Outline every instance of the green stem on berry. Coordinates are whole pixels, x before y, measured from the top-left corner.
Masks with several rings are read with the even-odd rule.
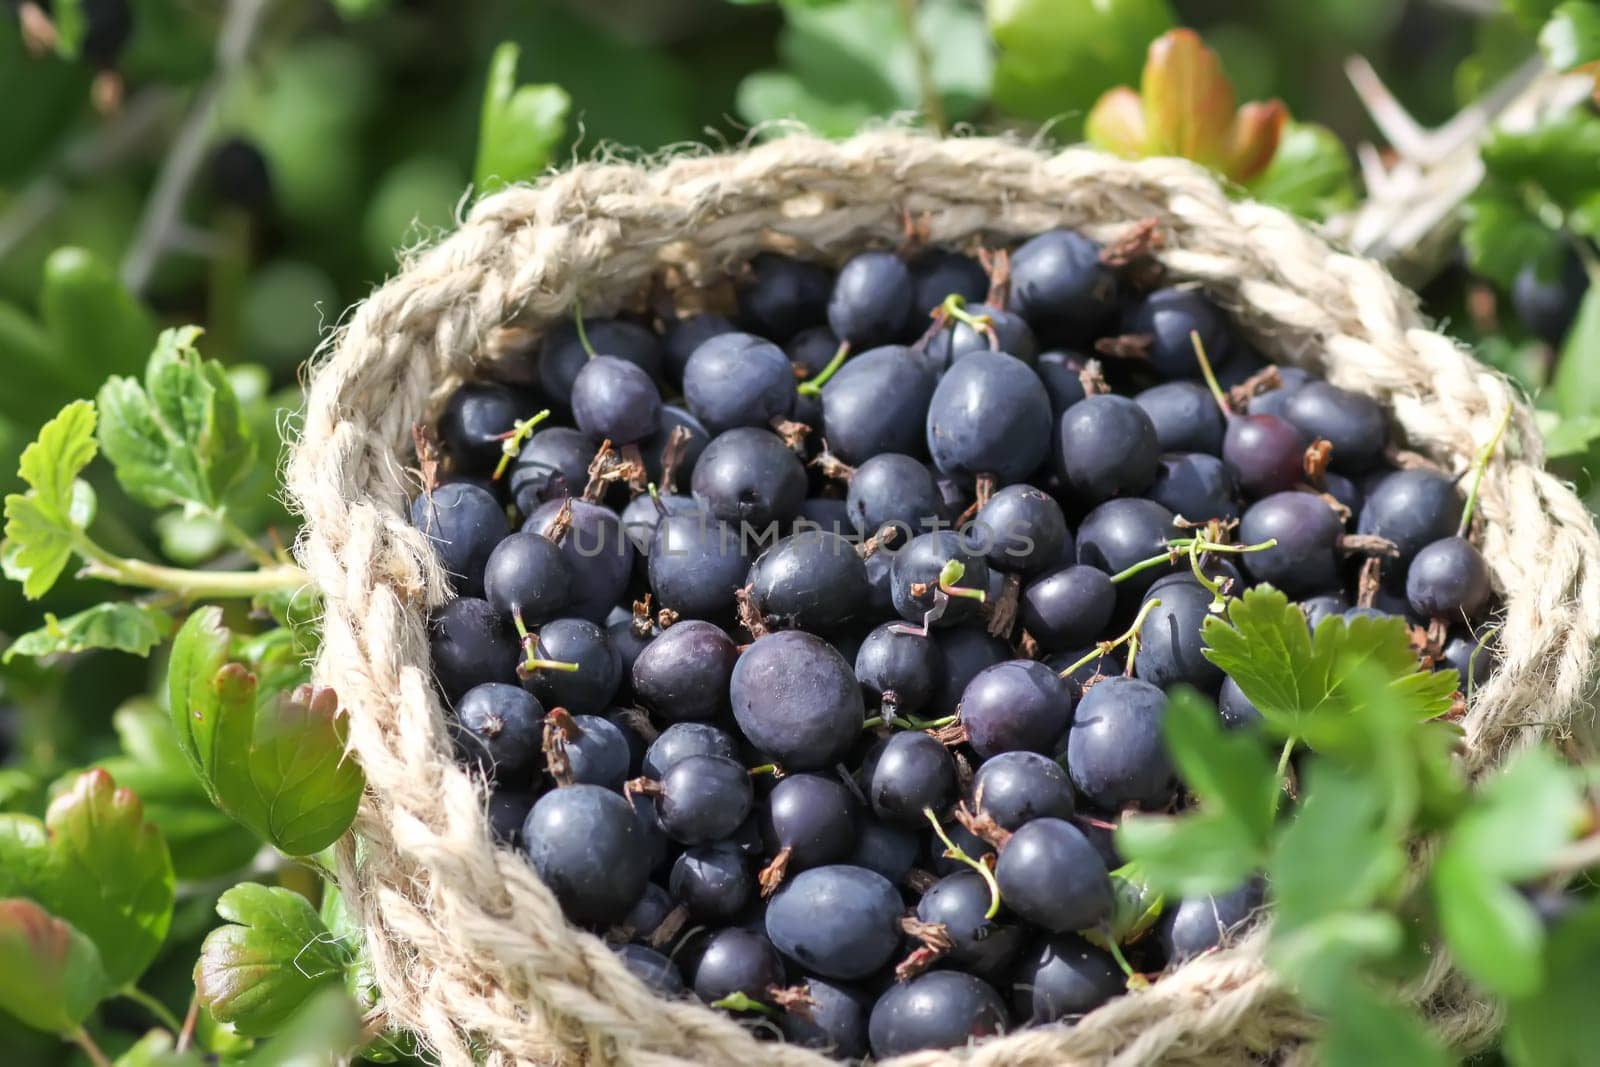
[[[1139,978],[1138,974],[1132,967],[1123,952],[1120,944],[1115,937],[1108,935],[1104,940],[1107,949],[1130,983]]]
[[[823,387],[846,361],[850,351],[849,341],[842,341],[830,360],[815,376],[801,383],[797,388],[800,394],[808,396],[819,396]]]
[[[1175,562],[1175,554],[1185,552],[1239,554],[1263,551],[1277,546],[1277,540],[1273,539],[1250,545],[1235,545],[1219,543],[1205,538],[1176,538],[1168,542],[1168,552],[1138,562],[1111,576],[1110,580],[1114,585],[1155,567]]]
[[[223,507],[207,511],[207,515],[217,522],[229,540],[259,566],[266,568],[279,566],[283,561],[274,557],[271,553],[259,545],[251,535],[231,519]]]
[[[1514,411],[1513,405],[1508,401],[1507,408],[1490,439],[1475,459],[1472,474],[1472,478],[1457,533],[1458,537],[1466,537],[1469,530],[1471,521],[1487,466],[1496,451],[1508,427]]]
[[[1289,767],[1291,758],[1297,743],[1296,738],[1292,736],[1284,742],[1279,756],[1275,776],[1276,788],[1274,789],[1270,812],[1275,815],[1279,807],[1286,783],[1286,777]]]
[[[946,848],[945,857],[955,859],[976,870],[988,885],[991,895],[991,903],[985,918],[994,919],[998,914],[1001,902],[1000,889],[993,873],[985,863],[973,858],[953,842],[940,823],[931,807],[925,807],[922,812],[932,826],[935,833]]]
[[[249,598],[264,594],[295,590],[310,583],[310,577],[295,564],[275,562],[252,571],[211,571],[176,568],[118,556],[102,548],[85,533],[79,530],[74,536],[73,547],[85,561],[82,575],[126,586],[173,593],[189,600]]]
[[[1234,414],[1225,393],[1220,386],[1205,350],[1198,330],[1191,330],[1190,337],[1204,379],[1225,418],[1232,418]]]
[[[1117,637],[1107,641],[1100,642],[1088,653],[1058,673],[1059,677],[1066,678],[1081,668],[1122,646],[1136,640],[1139,631],[1151,611],[1161,604],[1160,598],[1145,601],[1128,630]]]
[[[535,427],[551,415],[550,409],[544,409],[526,419],[515,422],[512,430],[502,436],[501,455],[491,479],[498,481],[518,454]]]
[[[1486,652],[1488,642],[1494,638],[1502,628],[1499,623],[1488,628],[1480,635],[1475,635],[1475,643],[1472,653],[1468,656],[1467,674],[1464,691],[1466,700],[1470,703],[1473,698],[1475,688],[1476,668],[1478,657]]]
[[[573,315],[576,332],[581,346],[589,358],[593,358],[596,354],[595,350],[588,339],[585,327],[581,300],[575,300]]]
[[[779,768],[777,764],[773,763],[766,763],[748,769],[748,773],[752,776],[767,774],[777,776]]]
[[[958,597],[984,602],[986,598],[985,590],[964,587],[957,585],[965,575],[965,565],[958,560],[950,559],[944,565],[938,576],[938,587],[949,596]]]
[[[999,350],[999,340],[992,324],[992,316],[986,314],[974,315],[965,310],[966,299],[959,293],[952,293],[944,301],[938,311],[946,318],[966,325],[971,329],[983,335],[988,341],[992,350]]]
[[[730,1011],[743,1012],[756,1012],[767,1015],[777,1015],[776,1010],[769,1006],[750,997],[745,993],[737,991],[710,1003],[711,1007]]]
[[[68,1039],[79,1047],[94,1067],[112,1067],[111,1062],[99,1047],[86,1029],[81,1026],[65,1034]]]

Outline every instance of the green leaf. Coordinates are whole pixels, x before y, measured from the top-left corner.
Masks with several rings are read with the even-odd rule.
[[[1593,163],[1600,154],[1600,117],[1582,108],[1577,108],[1522,132],[1498,130],[1483,147],[1484,162],[1492,179],[1515,186],[1534,186],[1561,209],[1570,209],[1600,191],[1600,170]]]
[[[342,986],[351,955],[328,930],[307,899],[288,889],[245,882],[226,891],[218,901],[217,913],[229,923],[212,931],[204,941],[194,975],[197,994],[202,1004],[220,1021],[230,1024],[242,1034],[259,1037],[274,1033],[320,989]]]
[[[1570,841],[1582,811],[1582,795],[1574,773],[1544,749],[1534,748],[1521,753],[1486,783],[1477,800],[1458,820],[1445,839],[1431,871],[1430,883],[1442,930],[1453,955],[1465,971],[1489,989],[1503,996],[1526,996],[1538,991],[1544,930],[1532,906],[1514,886],[1541,874],[1552,856]]]
[[[113,649],[144,656],[172,631],[172,617],[167,613],[147,605],[126,601],[105,602],[60,620],[50,612],[45,614],[45,627],[20,635],[4,652],[4,661],[8,662],[16,655],[38,657],[57,654],[82,652],[88,649]]]
[[[28,816],[0,816],[0,895],[30,897],[79,929],[94,942],[109,980],[118,988],[135,980],[152,962],[165,939],[172,916],[175,880],[167,847],[156,827],[145,819],[141,803],[130,790],[117,788],[109,774],[96,768],[79,776],[70,789],[51,803],[43,826]]]
[[[1518,273],[1527,265],[1553,259],[1562,252],[1560,235],[1531,211],[1515,190],[1502,183],[1489,182],[1465,204],[1464,213],[1466,223],[1461,240],[1473,271],[1494,281],[1503,288],[1510,290]]]
[[[179,747],[167,712],[150,699],[141,698],[119,708],[112,719],[123,753],[100,761],[96,764],[142,799],[148,819],[159,828],[168,845],[177,879],[188,881],[210,879],[243,869],[261,849],[260,838],[214,806]]]
[[[192,1047],[182,1052],[176,1051],[174,1035],[160,1029],[149,1031],[115,1060],[115,1067],[206,1067],[207,1059],[200,1051]]]
[[[1392,992],[1386,997],[1359,981],[1351,979],[1341,983],[1338,995],[1330,998],[1324,1010],[1328,1021],[1327,1029],[1318,1046],[1318,1062],[1327,1067],[1375,1067],[1380,1064],[1398,1067],[1445,1067],[1456,1062],[1417,1016],[1396,1004]]]
[[[5,543],[0,548],[0,562],[7,577],[22,583],[25,597],[36,600],[50,590],[72,558],[77,538],[93,519],[96,498],[87,483],[77,477],[96,455],[94,432],[97,412],[90,401],[72,401],[40,429],[38,437],[22,451],[19,473],[29,488],[26,493],[5,496]]]
[[[30,899],[0,899],[0,1008],[30,1027],[59,1034],[76,1030],[108,991],[107,977],[93,942],[68,923],[52,916]]]
[[[1275,154],[1266,169],[1249,183],[1248,187],[1253,197],[1309,218],[1322,219],[1354,205],[1355,195],[1352,164],[1348,153],[1339,137],[1323,125],[1290,121],[1284,129]]]
[[[359,1046],[362,1034],[361,1018],[355,1004],[348,995],[338,989],[329,989],[321,992],[296,1013],[269,1039],[260,1043],[247,1055],[235,1061],[235,1067],[280,1067],[285,1064],[316,1064],[349,1062]]]
[[[1203,625],[1204,655],[1231,676],[1271,726],[1282,735],[1317,740],[1319,729],[1327,739],[1337,738],[1348,727],[1343,721],[1352,704],[1385,701],[1399,716],[1420,722],[1449,712],[1457,682],[1453,672],[1423,672],[1412,648],[1404,619],[1325,618],[1312,636],[1300,609],[1271,586],[1257,586],[1229,603],[1226,619],[1212,616]]]
[[[1084,116],[1103,92],[1121,84],[1137,84],[1148,44],[1174,24],[1173,12],[1166,0],[990,0],[985,6],[990,31],[998,48],[992,97],[998,108],[1009,115],[1041,121],[1062,120],[1057,136],[1070,140],[1080,127]]]
[[[1569,417],[1600,415],[1600,286],[1591,284],[1580,303],[1578,314],[1568,333],[1559,358],[1548,397],[1558,412]]]
[[[1240,822],[1220,813],[1197,812],[1181,816],[1125,815],[1114,835],[1119,853],[1141,866],[1151,886],[1171,895],[1194,896],[1225,892],[1237,886],[1266,861],[1265,852],[1252,841]]]
[[[495,182],[508,184],[535,178],[548,164],[552,153],[563,137],[571,101],[567,93],[558,85],[516,85],[516,71],[520,50],[516,43],[506,42],[497,47],[492,58],[481,110],[478,153],[475,171],[477,185],[481,191]]]
[[[20,473],[40,509],[48,516],[66,523],[72,510],[74,486],[78,476],[96,456],[95,432],[96,410],[90,401],[78,400],[69,404],[41,428],[35,441],[26,447],[21,455]]]
[[[151,507],[192,504],[213,512],[221,508],[230,489],[251,470],[256,443],[222,365],[200,357],[193,345],[201,331],[193,326],[163,331],[148,364],[143,384],[126,377],[111,377],[97,395],[102,417],[99,441],[126,491]]]
[[[1563,4],[1554,11],[1539,34],[1539,45],[1552,67],[1558,70],[1570,70],[1600,61],[1600,6],[1589,0],[1576,0]]]
[[[1564,417],[1554,412],[1541,410],[1536,412],[1540,433],[1544,441],[1546,458],[1551,460],[1588,456],[1600,438],[1600,414],[1586,414]]]
[[[347,722],[332,690],[304,685],[291,693],[263,692],[257,676],[240,663],[228,661],[230,633],[221,626],[221,610],[209,605],[193,613],[175,637],[168,675],[170,710],[181,749],[216,805],[290,855],[311,855],[335,841],[351,823],[365,782],[360,767],[347,753]]]
[[[1510,1062],[1524,1067],[1584,1067],[1593,1062],[1595,1049],[1600,1046],[1600,1014],[1594,1010],[1594,990],[1600,986],[1600,898],[1590,897],[1582,906],[1556,923],[1549,932],[1541,962],[1541,978],[1534,994],[1509,998],[1503,1046]]]
[[[1151,929],[1159,919],[1165,906],[1165,895],[1156,888],[1141,865],[1136,862],[1129,862],[1110,873],[1114,899],[1114,910],[1110,924],[1109,937],[1119,943],[1136,941]],[[1096,936],[1092,932],[1085,935],[1092,939]]]
[[[73,529],[44,512],[33,495],[11,494],[5,498],[5,541],[0,547],[0,563],[7,577],[22,584],[24,595],[30,599],[39,599],[50,590],[72,558],[75,541]]]
[[[158,335],[149,311],[123,286],[112,270],[83,248],[63,247],[53,252],[45,264],[40,300],[40,318],[56,343],[58,361],[85,392],[91,391],[109,374],[138,372]]]

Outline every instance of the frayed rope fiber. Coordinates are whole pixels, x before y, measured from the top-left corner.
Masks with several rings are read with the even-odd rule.
[[[930,241],[1010,243],[1060,225],[1109,241],[1154,218],[1165,241],[1158,257],[1172,279],[1197,283],[1232,311],[1267,358],[1304,366],[1385,404],[1405,444],[1455,474],[1465,470],[1511,405],[1512,424],[1480,490],[1481,539],[1504,610],[1500,666],[1465,715],[1467,762],[1475,770],[1540,736],[1565,741],[1585,732],[1600,628],[1600,540],[1581,501],[1543,467],[1534,417],[1504,380],[1422,322],[1414,298],[1375,263],[1339,251],[1282,211],[1228,197],[1204,171],[1178,159],[1126,162],[1078,148],[1052,155],[1004,138],[934,139],[906,131],[881,131],[837,143],[798,135],[728,154],[671,159],[654,166],[594,162],[479,200],[455,234],[418,254],[353,312],[311,374],[303,431],[288,466],[288,485],[305,524],[296,553],[325,596],[324,639],[315,677],[336,689],[351,714],[351,743],[370,785],[354,830],[339,847],[339,883],[365,930],[390,1022],[410,1030],[445,1063],[746,1064],[824,1067],[821,1054],[758,1039],[732,1020],[694,1002],[656,998],[598,938],[567,925],[557,902],[521,857],[492,843],[481,790],[453,760],[441,703],[430,683],[427,611],[449,595],[424,536],[407,522],[413,425],[429,420],[448,391],[487,358],[491,333],[509,325],[536,331],[582,304],[592,314],[612,311],[670,266],[687,278],[734,269],[780,235],[828,261],[900,239],[906,214],[927,220]],[[1262,964],[1260,932],[1104,1006],[1075,1025],[1026,1030],[961,1051],[903,1056],[896,1065],[1233,1064],[1253,1059],[1301,1060],[1314,1026]],[[1499,1021],[1439,959],[1410,993],[1457,1048],[1482,1046]]]

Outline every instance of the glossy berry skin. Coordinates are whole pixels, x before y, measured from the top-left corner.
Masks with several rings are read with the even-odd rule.
[[[570,717],[570,734],[560,734],[557,743],[567,762],[572,779],[576,783],[599,786],[611,790],[620,790],[627,779],[632,766],[632,748],[624,729],[609,719],[596,715],[576,715]]]
[[[1464,691],[1483,684],[1488,681],[1497,660],[1497,653],[1490,643],[1479,640],[1469,634],[1456,633],[1448,639],[1442,651],[1442,658],[1438,666],[1442,668],[1454,668],[1458,674],[1460,688]]]
[[[1154,425],[1142,407],[1129,398],[1112,394],[1096,394],[1076,403],[1061,416],[1055,439],[1055,455],[1060,476],[1076,494],[1093,503],[1117,496],[1137,495],[1149,487],[1157,472],[1160,449]]]
[[[758,531],[773,522],[782,522],[794,517],[806,496],[807,478],[802,462],[773,432],[752,427],[736,427],[717,436],[709,443],[694,470],[691,482],[693,495],[704,503],[712,515],[728,523],[747,523]]]
[[[1118,290],[1115,274],[1100,262],[1100,245],[1073,231],[1060,229],[1041,234],[1023,243],[1011,256],[1011,284],[1007,308],[1022,315],[1045,344],[1087,347],[1113,323],[1116,314]]]
[[[571,527],[558,543],[572,577],[569,613],[597,623],[604,620],[612,608],[620,602],[632,576],[635,563],[635,550],[616,512],[607,507],[581,500],[571,500]],[[542,505],[529,516],[523,527],[524,531],[545,534],[552,530],[567,501],[563,500],[551,500]]]
[[[1099,639],[1108,626],[1117,606],[1117,590],[1105,572],[1094,567],[1074,565],[1046,573],[1023,587],[1019,601],[1019,617],[1025,630],[1034,637],[1043,652],[1053,652],[1085,646]]]
[[[1237,936],[1264,903],[1264,885],[1260,879],[1252,878],[1234,890],[1213,896],[1183,898],[1167,911],[1157,927],[1156,933],[1170,963],[1179,963],[1203,954],[1226,943]]]
[[[844,264],[835,280],[827,311],[828,324],[837,337],[860,350],[904,340],[913,327],[913,282],[909,269],[897,256],[888,252],[869,251],[857,254]]]
[[[1065,933],[1041,942],[1024,955],[1015,978],[1013,1007],[1018,1020],[1036,1025],[1081,1017],[1125,991],[1127,979],[1111,955],[1075,935]]]
[[[1115,652],[1098,654],[1090,658],[1099,649],[1092,647],[1084,647],[1050,655],[1045,661],[1047,665],[1058,672],[1065,671],[1069,666],[1085,661],[1065,677],[1071,685],[1075,701],[1081,700],[1085,687],[1102,679],[1120,676],[1125,673],[1125,665],[1122,658]],[[1066,737],[1053,756],[1064,759]]]
[[[520,847],[522,827],[535,800],[534,794],[526,790],[498,787],[490,795],[487,814],[492,835],[497,843],[513,847]]]
[[[728,687],[739,653],[733,641],[721,627],[701,620],[687,619],[670,626],[650,643],[635,661],[632,674],[633,687],[638,699],[659,718],[674,723],[715,719],[729,711]]]
[[[873,629],[863,641],[855,658],[855,672],[864,694],[872,702],[881,701],[901,714],[916,714],[926,707],[935,694],[943,658],[939,646],[930,638],[901,632],[895,623],[883,623]]]
[[[1004,1031],[1009,1021],[1001,998],[988,983],[964,971],[931,971],[904,983],[891,986],[875,1003],[868,1023],[872,1053],[880,1060],[925,1049],[959,1048]]]
[[[1041,354],[1033,365],[1050,399],[1053,418],[1058,419],[1070,407],[1086,397],[1082,375],[1088,358],[1070,351],[1052,350]]]
[[[438,421],[439,438],[459,473],[487,473],[493,470],[502,455],[502,436],[512,431],[517,420],[532,413],[523,399],[507,386],[484,382],[469,382],[457,388],[448,401]]]
[[[575,422],[582,433],[593,438],[610,441],[619,446],[639,442],[656,431],[660,421],[661,397],[653,379],[636,365],[612,356],[597,355],[587,363],[574,379],[570,401]]]
[[[1310,442],[1296,427],[1285,419],[1270,415],[1243,415],[1230,418],[1224,435],[1222,458],[1233,473],[1241,490],[1248,496],[1257,498],[1288,490],[1304,481],[1304,454]]]
[[[1179,574],[1163,580],[1153,587],[1147,598],[1160,601],[1146,617],[1140,631],[1140,643],[1135,661],[1137,677],[1163,689],[1178,684],[1187,684],[1206,692],[1215,691],[1224,678],[1222,670],[1203,656],[1202,624],[1209,618],[1213,594],[1190,575]]]
[[[685,369],[683,387],[689,409],[713,435],[741,426],[766,428],[774,418],[788,417],[795,403],[796,385],[793,368],[782,347],[749,333],[725,333],[712,338],[696,350]]]
[[[660,995],[670,997],[680,996],[685,990],[684,980],[678,967],[670,958],[656,950],[644,945],[629,943],[612,947],[629,971]]]
[[[869,598],[869,584],[864,563],[852,543],[840,535],[819,531],[805,531],[783,538],[760,556],[752,566],[746,582],[752,590],[754,607],[775,626],[821,631],[835,628],[855,616]]]
[[[581,496],[587,481],[587,470],[597,453],[597,442],[572,427],[549,427],[536,431],[523,446],[507,473],[507,487],[520,513],[530,514],[546,501]]]
[[[1280,383],[1279,387],[1251,397],[1247,404],[1248,414],[1268,414],[1283,417],[1288,401],[1301,386],[1312,379],[1309,373],[1301,368],[1291,366],[1281,365],[1276,368]]]
[[[936,480],[931,470],[916,458],[898,453],[881,453],[868,459],[857,468],[850,479],[846,501],[849,516],[855,531],[864,538],[871,538],[886,525],[893,524],[896,528],[894,544],[902,544],[911,537],[929,531],[933,523],[945,520],[946,510]]]
[[[1221,459],[1206,453],[1174,453],[1161,456],[1155,479],[1148,491],[1148,496],[1188,522],[1202,522],[1214,519],[1230,520],[1238,518],[1237,488],[1232,472]]]
[[[1030,485],[1011,485],[996,491],[964,531],[970,542],[986,546],[986,557],[991,569],[1030,576],[1057,565],[1072,556],[1074,544],[1060,505],[1045,492]]]
[[[656,796],[658,818],[663,830],[676,841],[688,845],[708,844],[733,834],[750,812],[755,797],[749,773],[742,764],[727,756],[706,754],[686,756],[668,769],[660,781],[661,792]]]
[[[635,550],[647,560],[662,519],[674,515],[695,515],[704,513],[704,506],[692,497],[660,494],[653,498],[647,493],[634,498],[621,510],[620,519],[625,532]]]
[[[845,863],[874,871],[893,883],[901,884],[920,859],[923,851],[923,835],[912,828],[875,819],[868,815],[862,815],[857,821],[855,844]]]
[[[825,1051],[840,1059],[854,1060],[865,1056],[869,1050],[867,1032],[868,1018],[872,1001],[865,992],[844,985],[831,983],[815,977],[805,979],[801,984],[810,1002],[806,1012],[784,1012],[777,1021],[786,1042],[793,1045]]]
[[[741,654],[731,676],[730,689],[734,717],[746,739],[789,771],[805,771],[829,768],[849,750],[859,736],[865,718],[864,703],[850,664],[828,642],[802,631],[783,631],[759,637]]]
[[[958,295],[970,304],[984,300],[990,288],[990,281],[987,273],[978,261],[969,256],[943,249],[932,248],[920,253],[907,264],[913,281],[913,309],[918,316],[930,313],[952,295]]]
[[[707,341],[716,336],[736,332],[738,327],[724,316],[711,312],[701,312],[673,322],[667,328],[663,337],[666,375],[669,381],[682,385],[686,366],[696,350]]]
[[[790,872],[847,861],[856,844],[856,823],[858,804],[854,794],[836,779],[816,774],[792,774],[781,778],[773,788],[760,812],[763,840],[771,851],[788,850],[787,868]]]
[[[892,734],[866,771],[864,790],[875,814],[882,819],[907,825],[927,824],[923,809],[931,809],[941,817],[956,801],[959,789],[956,763],[945,746],[926,732],[907,730]]]
[[[1067,766],[1080,795],[1098,810],[1112,813],[1130,807],[1157,811],[1170,803],[1177,793],[1176,774],[1163,741],[1162,727],[1167,701],[1161,689],[1144,680],[1122,677],[1104,679],[1087,690],[1078,704],[1067,744]]]
[[[503,507],[489,491],[469,483],[453,482],[440,485],[431,492],[420,495],[411,503],[411,524],[427,535],[456,592],[464,596],[482,596],[484,569],[493,550],[510,531]]]
[[[1019,659],[997,664],[980,672],[966,688],[961,701],[961,716],[973,750],[983,759],[1011,751],[1047,752],[1071,724],[1073,701],[1069,685],[1040,661]]]
[[[1348,598],[1341,592],[1319,594],[1306,598],[1299,604],[1306,618],[1309,629],[1314,633],[1322,620],[1329,617],[1340,616],[1351,607]]]
[[[946,474],[994,476],[1003,485],[1019,481],[1037,469],[1048,453],[1052,423],[1049,397],[1038,377],[1026,364],[1012,356],[997,352],[977,352],[957,361],[941,378],[929,405],[927,417],[927,447],[936,467]]]
[[[1218,699],[1218,712],[1224,726],[1230,729],[1248,729],[1257,727],[1262,721],[1263,717],[1260,711],[1250,700],[1232,677],[1228,677],[1223,680]]]
[[[1458,536],[1452,536],[1430,543],[1418,552],[1407,570],[1405,595],[1413,611],[1426,618],[1443,618],[1449,620],[1474,619],[1482,612],[1492,591],[1488,565],[1482,554],[1470,541]]]
[[[648,561],[649,583],[659,605],[687,619],[720,620],[733,612],[736,593],[748,575],[749,561],[739,529],[700,513],[664,517],[657,526]]]
[[[1035,752],[1013,751],[998,754],[984,761],[978,770],[973,783],[974,807],[979,813],[990,817],[1003,828],[1014,831],[1035,818],[1071,819],[1075,809],[1073,789],[1069,776],[1053,759]]]
[[[806,971],[830,979],[855,980],[871,975],[893,958],[900,947],[901,935],[899,920],[904,908],[899,893],[886,878],[865,868],[842,865],[829,865],[802,871],[789,878],[770,899],[765,918],[765,933],[779,951]]]
[[[1247,507],[1237,532],[1241,544],[1256,544],[1275,539],[1278,544],[1273,548],[1241,554],[1238,561],[1256,582],[1270,583],[1293,597],[1324,592],[1339,585],[1340,558],[1337,546],[1343,530],[1339,517],[1318,495],[1290,491],[1273,494]]]
[[[536,872],[557,897],[567,915],[575,922],[606,926],[623,920],[645,890],[650,862],[643,846],[645,836],[632,805],[617,792],[591,785],[576,785],[552,790],[536,801],[523,827],[523,846]]]
[[[739,992],[754,1000],[765,1000],[771,987],[784,985],[786,980],[783,962],[770,942],[759,933],[734,926],[712,934],[701,953],[694,973],[693,990],[699,998],[709,1004]]]
[[[1388,474],[1367,489],[1367,499],[1360,513],[1357,526],[1358,533],[1383,537],[1394,543],[1399,553],[1397,557],[1385,560],[1385,574],[1403,575],[1414,557],[1428,544],[1454,535],[1461,516],[1462,504],[1453,483],[1445,477],[1427,470],[1413,469]]]
[[[517,686],[495,681],[473,686],[456,702],[451,727],[459,756],[478,768],[489,778],[500,782],[521,784],[529,781],[540,762],[544,708],[529,694]]]
[[[640,770],[644,776],[658,779],[679,761],[693,755],[718,755],[733,758],[737,756],[737,744],[732,735],[722,728],[704,722],[677,722],[666,727],[648,747]]]
[[[819,265],[772,253],[758,253],[750,262],[746,278],[741,281],[737,291],[739,318],[745,329],[780,343],[786,342],[802,329],[825,322],[833,281],[829,272]]]
[[[992,980],[1001,974],[1023,946],[1024,934],[1022,927],[985,916],[992,902],[988,883],[976,871],[964,868],[941,879],[925,892],[916,906],[916,915],[922,922],[943,924],[954,945],[942,959],[954,966]]]
[[[661,342],[653,332],[635,323],[617,319],[585,318],[583,326],[590,347],[583,346],[575,321],[566,320],[552,328],[542,343],[538,364],[541,388],[548,395],[564,405],[571,401],[573,383],[592,357],[602,355],[618,358],[636,365],[655,381],[662,375],[663,353]]]
[[[482,599],[459,597],[440,608],[430,620],[429,633],[431,659],[434,675],[447,701],[453,703],[471,688],[486,682],[517,683],[516,669],[521,657],[516,636],[508,620]]]
[[[831,452],[850,464],[859,464],[879,453],[892,452],[920,457],[927,454],[925,423],[939,379],[930,362],[904,345],[889,345],[853,355],[822,388],[822,430]]]
[[[929,340],[924,351],[935,366],[944,369],[957,360],[976,352],[997,351],[1006,353],[1032,366],[1038,355],[1038,343],[1026,321],[1013,312],[976,302],[967,304],[966,313],[975,317],[986,317],[995,336],[995,343],[991,344],[988,334],[957,320],[949,320]]]
[[[1569,250],[1564,257],[1559,274],[1554,279],[1541,276],[1540,265],[1536,263],[1525,265],[1515,277],[1511,291],[1512,301],[1518,317],[1530,332],[1551,346],[1560,346],[1576,318],[1589,282],[1582,260]]]
[[[1078,527],[1076,552],[1078,563],[1095,567],[1113,576],[1134,564],[1166,552],[1168,539],[1181,536],[1170,511],[1155,501],[1143,498],[1123,498],[1106,501],[1090,512]],[[1132,597],[1140,597],[1167,568],[1158,567],[1140,573],[1119,584],[1119,590]]]
[[[756,899],[757,885],[746,856],[735,844],[725,841],[688,848],[674,861],[668,883],[670,895],[686,906],[694,920],[703,923],[724,923],[734,918]]]
[[[1198,452],[1220,457],[1226,422],[1213,396],[1204,385],[1193,381],[1173,381],[1159,384],[1137,394],[1133,399],[1148,415],[1155,429],[1158,442],[1162,452]]]
[[[1214,367],[1222,367],[1232,358],[1234,346],[1229,324],[1221,311],[1197,289],[1170,287],[1154,291],[1137,306],[1126,325],[1127,333],[1148,336],[1151,340],[1148,361],[1153,370],[1163,378],[1198,380],[1202,375],[1191,333],[1198,332],[1208,358]]]
[[[1056,818],[1038,818],[1018,828],[1000,851],[995,873],[1005,905],[1026,921],[1055,934],[1088,929],[1110,917],[1114,904],[1111,883],[1105,864],[1093,845],[1072,823]]]
[[[1330,465],[1332,470],[1348,475],[1358,475],[1371,469],[1381,461],[1387,441],[1387,422],[1382,410],[1372,398],[1345,390],[1323,381],[1310,381],[1293,392],[1284,403],[1283,416],[1298,428],[1308,440],[1326,439],[1332,446]]]
[[[575,714],[598,714],[607,708],[616,694],[621,680],[621,659],[604,629],[586,619],[567,618],[554,620],[540,628],[533,649],[534,658],[578,665],[576,672],[544,668],[528,673],[522,684],[548,708],[562,707]]]
[[[926,613],[933,608],[940,574],[950,561],[957,561],[966,569],[957,587],[982,590],[987,587],[989,575],[988,566],[983,556],[970,550],[960,535],[949,529],[917,536],[894,556],[891,574],[894,607],[906,621],[921,625]],[[943,614],[933,625],[942,628],[953,626],[978,614],[980,601],[965,597],[950,597]]]
[[[937,716],[947,716],[955,713],[967,685],[981,670],[1012,658],[1013,653],[1006,642],[990,635],[980,625],[965,625],[934,631],[933,638],[940,651],[940,672],[929,714]]]
[[[520,617],[526,627],[536,627],[559,615],[567,608],[572,581],[571,572],[559,547],[540,533],[517,532],[505,537],[490,554],[484,573],[486,599],[501,613],[509,617]]]

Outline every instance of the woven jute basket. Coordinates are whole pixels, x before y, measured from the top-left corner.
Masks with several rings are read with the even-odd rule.
[[[665,274],[692,282],[718,278],[775,241],[828,261],[901,239],[905,217],[925,218],[932,242],[1006,244],[1061,225],[1109,242],[1153,218],[1164,241],[1158,257],[1172,279],[1197,283],[1232,312],[1267,357],[1306,367],[1384,404],[1405,446],[1461,473],[1512,405],[1510,430],[1481,487],[1481,539],[1504,611],[1499,672],[1476,693],[1465,719],[1468,768],[1479,769],[1534,738],[1583,732],[1600,628],[1600,541],[1580,500],[1544,470],[1534,418],[1506,382],[1421,321],[1414,298],[1376,264],[1339,251],[1282,211],[1227,196],[1204,171],[1178,160],[1122,161],[1081,149],[1052,154],[1006,139],[936,139],[887,130],[836,143],[796,135],[737,152],[673,158],[659,164],[592,163],[478,201],[454,235],[408,258],[399,274],[354,310],[311,373],[303,433],[288,468],[288,484],[305,523],[297,554],[325,596],[324,642],[315,673],[351,710],[351,744],[370,782],[355,828],[339,848],[339,882],[364,929],[390,1021],[413,1032],[444,1062],[825,1065],[821,1054],[759,1039],[732,1019],[690,1001],[663,1001],[632,976],[600,939],[567,924],[556,901],[522,857],[491,842],[482,790],[453,760],[441,702],[430,681],[427,612],[450,594],[425,538],[406,521],[408,500],[416,491],[412,428],[432,418],[453,386],[482,369],[502,326],[537,331],[579,306],[592,315],[617,309]],[[1315,1025],[1261,962],[1260,933],[1106,1005],[1078,1023],[1023,1031],[964,1050],[906,1056],[896,1064],[1230,1063],[1301,1058]],[[1493,1010],[1468,992],[1441,955],[1410,993],[1457,1048],[1481,1046],[1497,1025]]]

